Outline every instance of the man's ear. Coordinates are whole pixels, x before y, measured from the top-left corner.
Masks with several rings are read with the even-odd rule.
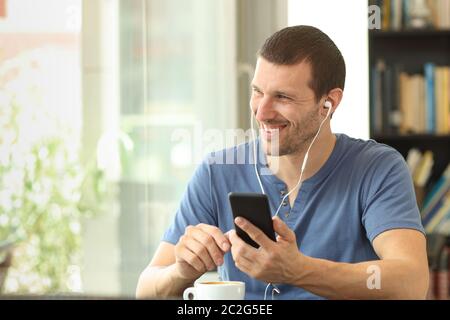
[[[333,114],[336,110],[340,103],[343,97],[343,90],[339,88],[335,88],[331,90],[330,90],[327,96],[326,100],[330,102],[332,106],[332,109],[330,117],[331,118]]]

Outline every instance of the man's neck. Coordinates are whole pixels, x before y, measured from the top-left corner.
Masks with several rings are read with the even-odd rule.
[[[315,175],[325,163],[331,154],[335,145],[336,137],[328,127],[327,130],[325,130],[318,136],[309,153],[307,163],[301,180],[304,181]],[[296,186],[300,176],[300,171],[304,157],[309,146],[309,143],[301,152],[294,154],[282,156],[278,158],[278,166],[277,169],[272,158],[268,157],[268,161],[269,167],[277,177],[286,183],[289,191]]]

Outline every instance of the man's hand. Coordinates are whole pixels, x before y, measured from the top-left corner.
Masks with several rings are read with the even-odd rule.
[[[175,247],[176,268],[181,278],[195,280],[207,271],[212,270],[216,267],[223,264],[223,256],[230,248],[230,243],[219,228],[210,225],[202,224],[195,226],[189,226],[185,229],[185,233],[179,240]]]
[[[237,268],[254,278],[269,283],[294,283],[300,276],[298,272],[301,268],[303,256],[299,251],[297,246],[295,233],[279,218],[275,217],[273,220],[274,231],[278,234],[276,242],[272,241],[259,229],[243,218],[236,218],[235,223],[253,239],[260,247],[257,249],[249,245],[239,238],[234,230],[230,231],[228,235],[231,243],[231,252]]]

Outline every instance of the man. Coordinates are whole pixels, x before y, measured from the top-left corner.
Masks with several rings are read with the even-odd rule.
[[[428,268],[425,238],[408,169],[401,155],[393,149],[372,140],[366,141],[332,133],[324,101],[329,101],[334,113],[342,100],[345,78],[345,62],[339,50],[328,36],[316,28],[305,26],[296,26],[283,29],[268,38],[259,53],[252,88],[251,107],[261,129],[261,142],[256,142],[273,174],[261,175],[261,180],[272,207],[276,209],[287,192],[292,191],[273,223],[277,236],[276,242],[269,239],[259,230],[247,221],[234,221],[260,245],[259,250],[249,246],[236,235],[227,196],[229,192],[261,192],[252,164],[237,165],[215,164],[209,156],[197,169],[188,186],[173,223],[166,233],[150,264],[142,273],[137,288],[137,297],[169,297],[178,296],[206,271],[217,268],[222,280],[238,280],[246,282],[246,299],[262,299],[268,283],[276,284],[279,291],[275,299],[316,299],[320,298],[341,299],[404,298],[425,299],[428,286]],[[324,120],[324,125],[310,151],[300,188],[295,190],[306,151]],[[214,154],[218,156],[234,156],[240,152],[252,154],[252,142]],[[271,152],[273,129],[279,132],[279,145],[278,170],[273,169],[275,156]],[[258,171],[263,168],[259,158]]]

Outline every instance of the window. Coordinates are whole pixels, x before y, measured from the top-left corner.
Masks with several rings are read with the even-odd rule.
[[[119,216],[118,222],[109,224],[110,228],[118,227],[119,264],[118,269],[120,295],[134,295],[138,276],[150,260],[161,239],[163,232],[171,222],[186,184],[196,166],[211,146],[203,138],[202,133],[209,129],[222,130],[236,126],[234,39],[234,3],[226,0],[214,1],[195,0],[191,1],[163,0],[131,0],[118,2],[115,8],[109,7],[105,9],[117,12],[105,15],[117,18],[117,24],[110,23],[101,33],[103,39],[98,42],[106,44],[101,50],[104,57],[112,63],[103,64],[103,81],[106,85],[106,100],[116,94],[113,89],[116,84],[110,80],[116,75],[118,90],[118,108],[103,105],[103,111],[97,120],[110,124],[102,132],[100,153],[104,152],[105,166],[118,169],[116,165],[106,162],[115,160],[110,151],[115,149],[111,145],[117,142],[120,158],[120,170],[117,176]],[[87,275],[90,291],[98,293],[100,282],[114,290],[103,275],[104,280]],[[93,241],[102,241],[107,252],[114,249],[102,240],[98,240],[93,234],[88,240],[99,250],[99,244]],[[93,256],[90,265],[91,273],[101,276],[100,267],[94,267]],[[116,40],[106,34],[115,31],[117,36]],[[118,70],[113,71],[115,58],[118,62]],[[106,238],[111,239],[114,232],[112,230]],[[105,255],[105,259],[114,263],[111,257]],[[117,128],[110,127],[116,120]],[[104,293],[109,291],[100,289]]]

